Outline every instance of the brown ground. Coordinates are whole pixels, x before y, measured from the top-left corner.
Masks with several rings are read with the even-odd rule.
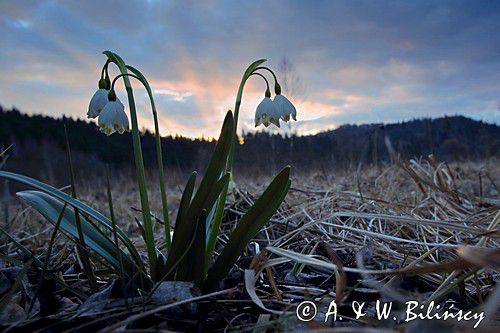
[[[374,300],[381,299],[401,304],[408,300],[434,300],[439,303],[454,302],[457,308],[483,310],[489,315],[482,324],[483,329],[490,324],[499,305],[498,289],[493,297],[500,263],[498,249],[500,214],[500,164],[497,159],[482,162],[442,163],[431,159],[422,161],[404,161],[342,173],[311,172],[307,175],[292,175],[292,188],[278,213],[248,248],[226,285],[246,287],[254,299],[246,293],[231,292],[233,300],[228,300],[227,295],[220,296],[215,315],[213,309],[206,314],[207,327],[218,330],[240,330],[254,327],[256,322],[261,327],[285,330],[299,327],[319,329],[327,324],[315,320],[304,326],[296,321],[293,306],[305,299],[313,299],[325,309],[332,299],[343,303],[344,326],[384,327],[389,330],[408,327],[398,322],[378,322],[367,316],[355,321],[347,305],[354,300],[370,302],[366,308],[373,312]],[[8,202],[9,223],[2,222],[2,228],[38,254],[42,254],[54,227],[36,213],[19,204],[19,200],[11,198]],[[113,178],[112,191],[118,223],[141,248],[141,243],[134,217],[140,215],[133,208],[139,208],[135,183],[124,175]],[[226,233],[271,179],[239,179],[236,174],[237,188],[229,198],[227,213],[221,234],[219,246],[227,240]],[[100,181],[89,180],[78,188],[81,199],[108,216],[106,185]],[[69,267],[75,261],[74,246],[59,235],[50,268]],[[181,194],[182,185],[169,187],[169,202],[172,221]],[[150,193],[152,213],[160,217],[161,205],[158,194],[154,191]],[[12,243],[2,239],[1,252],[14,257],[18,256]],[[249,268],[262,273],[244,283],[244,270]],[[201,327],[191,317],[185,327]],[[102,286],[113,277],[104,273],[101,277]],[[395,276],[393,270],[405,267],[407,271]],[[157,235],[161,242],[163,228],[159,225]],[[290,311],[290,314],[274,315],[273,311]],[[68,303],[79,304],[79,300],[68,298]],[[180,318],[171,318],[176,329]],[[152,329],[147,322],[139,327]],[[256,297],[264,302],[258,306]],[[172,328],[165,323],[160,328]],[[83,282],[75,281],[75,288]],[[127,312],[122,309],[124,318]]]

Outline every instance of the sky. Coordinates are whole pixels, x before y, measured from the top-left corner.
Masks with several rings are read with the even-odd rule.
[[[141,70],[152,86],[157,104],[162,134],[178,134],[191,137],[216,137],[226,111],[232,109],[241,77],[247,66],[256,59],[266,58],[268,67],[275,70],[287,96],[293,101],[297,109],[297,121],[279,131],[308,134],[335,128],[343,124],[390,123],[418,118],[462,115],[500,125],[500,1],[354,1],[138,1],[35,1],[1,0],[0,5],[0,104],[5,108],[15,107],[23,112],[59,117],[63,115],[85,119],[89,101],[96,89],[102,66],[106,59],[101,51],[108,50],[116,52],[129,64]],[[265,83],[256,76],[245,87],[240,115],[240,130],[253,131],[255,108],[264,96]],[[144,89],[134,84],[139,112],[140,127],[152,128],[152,118]],[[118,84],[117,92],[122,101],[127,99],[122,85]]]

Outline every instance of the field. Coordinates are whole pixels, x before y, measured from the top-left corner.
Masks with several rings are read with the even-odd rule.
[[[284,202],[271,220],[249,244],[217,292],[203,295],[192,286],[187,287],[181,282],[166,284],[157,290],[148,301],[144,295],[129,295],[116,279],[116,275],[98,260],[92,260],[100,291],[92,294],[77,257],[76,246],[60,233],[55,236],[48,267],[38,268],[27,255],[20,254],[18,241],[44,262],[54,227],[37,213],[7,194],[3,197],[2,222],[0,273],[3,294],[0,327],[14,331],[114,330],[135,331],[175,330],[192,331],[243,331],[290,330],[378,332],[406,331],[410,332],[461,331],[493,331],[497,319],[500,293],[496,286],[500,261],[498,249],[498,226],[500,222],[500,165],[495,158],[480,162],[442,163],[431,157],[424,160],[403,160],[342,172],[312,171],[306,174],[292,174],[292,186]],[[146,261],[146,251],[135,218],[140,215],[136,186],[127,175],[112,175],[111,186],[117,224],[129,235]],[[228,241],[228,234],[270,180],[236,174],[236,187],[229,194],[216,252]],[[417,301],[428,306],[431,301],[442,307],[485,314],[477,329],[472,329],[479,317],[459,321],[405,320],[405,303]],[[78,198],[101,212],[109,211],[105,178],[77,182]],[[167,170],[170,216],[175,217],[184,185],[183,175],[170,176]],[[155,237],[160,248],[164,245],[161,223],[161,203],[157,191],[150,191],[151,209],[156,225]],[[314,301],[318,311],[313,321],[298,321],[296,307],[304,300]],[[377,300],[392,305],[391,319],[377,319]],[[330,314],[325,323],[325,316],[333,299],[338,308],[337,318]],[[362,309],[366,315],[357,317],[352,302],[366,303]],[[152,175],[148,187],[152,190],[157,183]]]

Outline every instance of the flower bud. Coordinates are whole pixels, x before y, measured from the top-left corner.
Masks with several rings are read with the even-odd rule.
[[[275,93],[276,95],[280,95],[281,93],[281,87],[277,81],[275,83]]]
[[[109,90],[108,95],[108,99],[111,103],[111,101],[116,101],[117,99],[116,94],[114,90]]]
[[[107,84],[106,80],[101,78],[98,83],[99,90],[100,89],[102,89],[107,90],[108,88],[107,89]]]

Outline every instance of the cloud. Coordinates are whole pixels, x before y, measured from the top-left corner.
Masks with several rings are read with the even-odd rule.
[[[305,134],[333,128],[344,123],[389,122],[427,116],[435,117],[447,114],[460,114],[491,122],[500,123],[498,108],[500,101],[500,3],[461,1],[422,2],[322,1],[194,1],[172,2],[134,0],[124,1],[48,1],[1,1],[0,7],[0,104],[6,107],[14,105],[25,112],[72,116],[84,118],[89,99],[96,87],[104,57],[101,53],[105,48],[115,51],[146,75],[155,93],[163,133],[216,136],[226,110],[234,108],[234,101],[243,70],[255,59],[266,57],[271,68],[277,68],[284,55],[293,62],[296,73],[307,88],[307,94],[295,96],[299,121],[291,128]],[[253,130],[254,109],[263,96],[264,83],[252,79],[244,92],[240,115],[241,129]],[[152,128],[147,96],[139,84],[135,88],[142,126]]]
[[[163,95],[170,97],[173,100],[179,102],[185,102],[187,98],[191,97],[193,93],[189,92],[181,92],[167,89],[163,88],[164,89],[153,89],[154,94]]]

